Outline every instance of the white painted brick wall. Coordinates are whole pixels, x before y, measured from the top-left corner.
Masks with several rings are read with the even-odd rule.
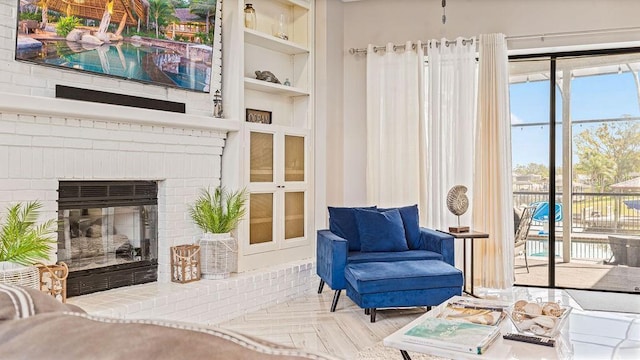
[[[317,287],[319,279],[315,273],[315,262],[309,260],[293,262],[256,271],[234,274],[229,279],[215,280],[202,280],[185,284],[167,283],[152,283],[116,289],[70,298],[68,302],[79,306],[92,315],[132,319],[150,319],[171,320],[211,325],[226,321],[254,311],[302,296],[312,294]]]
[[[0,209],[4,210],[10,203],[40,200],[44,205],[42,218],[57,218],[57,190],[59,180],[112,180],[123,179],[159,181],[159,282],[169,282],[169,246],[194,243],[201,232],[191,221],[187,215],[187,208],[195,199],[202,187],[214,187],[220,184],[221,155],[227,132],[220,131],[180,129],[175,128],[100,121],[87,119],[34,116],[6,112],[0,109]]]
[[[57,84],[129,95],[142,96],[162,100],[185,102],[187,113],[195,115],[212,116],[213,98],[213,93],[202,93],[139,83],[126,80],[122,80],[59,68],[53,68],[22,62],[15,61],[15,41],[17,21],[16,0],[0,0],[0,92],[47,97],[55,97],[55,88]],[[212,84],[221,80],[221,65],[219,61],[214,63],[212,71]],[[222,43],[217,43],[215,47],[220,47]]]

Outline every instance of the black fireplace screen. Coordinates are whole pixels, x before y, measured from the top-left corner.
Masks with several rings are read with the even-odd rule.
[[[78,182],[66,181],[60,182],[59,195],[59,209],[58,260],[66,262],[70,270],[69,283],[70,296],[74,295],[157,280],[157,183],[150,181],[118,181],[100,182],[86,181]]]

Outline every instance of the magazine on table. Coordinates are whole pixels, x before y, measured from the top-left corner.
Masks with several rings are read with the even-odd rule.
[[[418,344],[437,347],[445,349],[467,352],[477,354],[483,354],[486,350],[499,336],[500,332],[497,326],[484,325],[463,321],[458,321],[435,317],[428,317],[404,333],[403,338],[406,341]]]
[[[453,302],[446,305],[436,317],[450,320],[470,322],[471,323],[496,326],[505,318],[506,314],[502,307],[491,305],[472,304],[466,303]]]

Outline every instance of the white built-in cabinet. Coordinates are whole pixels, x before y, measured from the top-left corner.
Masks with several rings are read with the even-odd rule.
[[[238,114],[242,123],[240,134],[242,170],[239,183],[248,191],[248,213],[239,230],[240,271],[312,257],[313,251],[314,230],[313,217],[313,150],[314,20],[314,0],[259,0],[255,1],[238,1],[235,9],[241,35],[236,38],[243,38],[243,49],[237,58],[242,60],[243,72]],[[245,109],[255,109],[271,112],[271,124],[246,122]],[[244,8],[247,3],[251,3],[256,13],[257,26],[255,30],[244,27]],[[272,72],[283,84],[276,84],[256,79],[256,70]],[[285,19],[285,30],[289,40],[284,40],[275,36],[281,14]],[[286,79],[291,85],[284,85]]]

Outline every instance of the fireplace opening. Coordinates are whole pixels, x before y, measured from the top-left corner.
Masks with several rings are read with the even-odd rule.
[[[59,185],[58,216],[59,224],[57,257],[59,261],[64,261],[69,267],[69,275],[67,279],[67,296],[74,296],[126,286],[157,281],[157,183],[153,181],[61,181]]]

